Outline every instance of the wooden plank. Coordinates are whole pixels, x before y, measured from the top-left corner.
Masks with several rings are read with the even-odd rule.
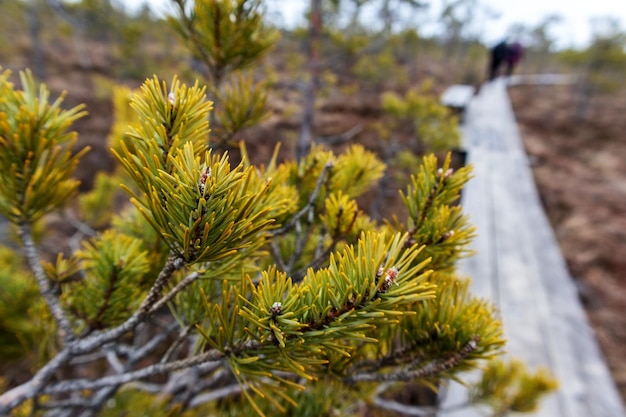
[[[544,400],[541,409],[533,415],[542,417],[625,416],[624,408],[587,320],[550,225],[542,208],[503,81],[499,80],[485,85],[468,107],[463,132],[464,145],[468,154],[468,162],[475,166],[475,177],[464,190],[461,203],[478,229],[478,237],[472,244],[477,256],[458,263],[460,272],[471,276],[473,280],[472,289],[475,294],[492,299],[499,307],[508,341],[507,350],[509,355],[522,359],[531,367],[544,366],[550,369],[559,380],[561,385],[557,393]],[[453,407],[467,399],[461,386],[453,384],[444,403],[444,408]],[[457,416],[474,415],[479,410],[462,410],[444,415]]]
[[[440,99],[441,103],[449,107],[457,109],[464,109],[468,105],[475,93],[475,89],[473,86],[465,85],[454,85],[447,88],[442,95]]]

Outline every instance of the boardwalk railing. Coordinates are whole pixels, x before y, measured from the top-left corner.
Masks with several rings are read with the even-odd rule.
[[[508,341],[506,348],[508,356],[521,359],[532,368],[540,366],[549,368],[560,383],[558,391],[542,401],[540,410],[532,415],[546,417],[625,417],[624,408],[581,305],[577,292],[539,198],[526,154],[522,144],[506,89],[505,81],[501,79],[484,85],[467,107],[463,129],[463,140],[468,162],[474,165],[475,178],[470,181],[464,190],[461,203],[479,232],[473,244],[476,255],[463,261],[459,266],[460,272],[472,278],[473,293],[494,301],[499,308]],[[449,390],[444,408],[462,403],[466,395],[462,387],[454,383]],[[441,415],[464,417],[483,415],[474,410],[463,409]]]

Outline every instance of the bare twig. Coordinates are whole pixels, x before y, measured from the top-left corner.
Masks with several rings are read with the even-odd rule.
[[[312,213],[314,206],[322,186],[327,175],[333,166],[332,162],[327,162],[324,167],[318,178],[315,188],[308,201],[306,206],[296,213],[286,225],[281,228],[274,230],[270,235],[275,236],[282,235],[291,230],[300,220],[303,216]]]
[[[0,415],[8,415],[11,410],[18,406],[27,399],[36,397],[57,370],[69,361],[72,357],[69,349],[65,348],[36,373],[29,381],[6,392],[0,396]]]
[[[391,386],[391,383],[384,383],[379,385],[373,398],[373,402],[377,407],[397,413],[409,416],[422,417],[434,417],[456,411],[470,406],[470,402],[465,402],[447,407],[441,407],[440,405],[432,406],[420,406],[408,405],[381,397],[381,394]],[[441,402],[441,391],[438,400],[439,405]]]
[[[165,364],[156,364],[148,366],[139,370],[117,375],[106,376],[98,379],[79,379],[67,380],[54,384],[50,385],[43,390],[43,394],[56,394],[84,390],[92,390],[122,384],[152,376],[158,375],[199,364],[204,362],[217,361],[224,358],[225,353],[213,350],[190,358]]]
[[[305,244],[308,239],[310,235],[310,225],[308,225],[305,233],[302,233],[302,226],[299,220],[295,225],[295,248],[289,261],[286,270],[287,274],[291,275],[295,263],[300,257],[304,249]]]
[[[90,402],[90,406],[81,413],[80,417],[88,417],[95,416],[98,412],[104,405],[117,391],[120,387],[120,384],[104,387],[94,394]]]
[[[144,301],[138,310],[127,320],[119,326],[104,332],[95,333],[83,339],[74,339],[60,352],[33,376],[29,381],[10,390],[0,395],[0,415],[6,414],[26,400],[38,396],[55,372],[75,357],[83,355],[118,339],[125,334],[134,329],[148,318],[153,311],[152,307],[156,305],[160,298],[160,293],[171,277],[174,272],[183,266],[183,261],[176,254],[171,254]],[[39,262],[36,250],[28,226],[21,226],[21,231],[29,260],[37,261],[32,267],[38,277],[47,279]],[[47,281],[43,281],[45,290],[52,298],[51,303],[62,313],[61,308]],[[116,385],[114,382],[107,385]]]
[[[167,363],[174,352],[182,343],[186,339],[190,332],[196,325],[192,324],[184,328],[176,339],[167,350],[159,362],[163,364]]]
[[[163,385],[159,384],[155,384],[138,381],[127,383],[126,388],[130,388],[138,390],[144,392],[154,394],[163,393]]]
[[[45,394],[56,394],[84,390],[90,390],[119,385],[149,377],[166,373],[208,362],[215,362],[223,359],[230,354],[240,354],[245,351],[259,348],[262,344],[251,340],[241,344],[228,351],[211,350],[201,354],[185,359],[165,364],[156,364],[148,366],[139,370],[117,375],[107,376],[96,379],[81,379],[67,380],[54,384],[49,385],[41,391]]]
[[[363,131],[363,124],[357,124],[344,133],[338,135],[319,137],[316,140],[316,142],[321,143],[328,145],[334,145],[343,143],[348,141],[352,139],[356,136]]]
[[[430,377],[451,369],[460,364],[460,362],[477,349],[477,340],[472,339],[462,348],[459,351],[451,353],[445,357],[438,358],[431,361],[421,368],[414,370],[410,370],[402,369],[394,372],[386,373],[380,373],[376,372],[355,374],[344,378],[344,382],[350,384],[360,382],[406,381]]]
[[[59,327],[60,335],[65,342],[68,343],[75,339],[75,335],[69,321],[66,316],[59,302],[57,295],[51,285],[42,266],[38,251],[32,237],[31,229],[29,225],[23,224],[18,227],[19,235],[24,245],[26,255],[29,265],[35,276],[41,293],[53,316]]]
[[[179,7],[179,17],[183,24],[186,36],[190,41],[191,46],[190,47],[198,56],[206,66],[216,85],[219,85],[220,81],[218,72],[214,61],[208,53],[206,48],[204,48],[200,39],[201,35],[195,30],[193,23],[187,14],[186,7],[186,0],[171,0]]]
[[[175,322],[166,328],[164,332],[161,332],[154,336],[149,342],[145,344],[137,351],[132,353],[129,358],[129,362],[135,363],[150,354],[166,339],[180,326]]]
[[[63,212],[63,219],[69,223],[72,226],[79,232],[86,236],[92,237],[97,235],[97,231],[91,227],[87,224],[79,220],[75,219],[66,212]]]
[[[203,404],[220,399],[226,397],[240,393],[243,389],[241,385],[235,384],[226,387],[214,390],[208,393],[202,394],[197,396],[190,401],[190,407],[194,407]]]
[[[159,300],[150,308],[149,313],[151,314],[157,311],[167,303],[173,299],[177,294],[197,280],[201,275],[197,272],[193,272],[187,276],[182,280],[171,290],[162,298]]]
[[[423,417],[435,417],[437,414],[438,408],[433,406],[412,406],[400,403],[395,401],[384,399],[378,396],[374,396],[373,401],[376,406],[385,410],[391,411],[408,416]]]
[[[280,250],[276,241],[270,241],[269,244],[269,249],[274,261],[279,269],[285,271],[287,267],[280,253]]]
[[[72,353],[79,354],[89,352],[108,343],[117,339],[133,329],[157,309],[156,306],[160,307],[166,303],[160,301],[160,293],[175,271],[179,270],[183,265],[183,260],[174,254],[171,254],[155,282],[140,307],[130,318],[120,325],[110,330],[94,334],[87,338],[72,345]]]
[[[125,368],[124,364],[122,363],[117,355],[113,350],[109,349],[107,349],[106,353],[106,357],[108,362],[113,370],[117,373],[123,373]]]

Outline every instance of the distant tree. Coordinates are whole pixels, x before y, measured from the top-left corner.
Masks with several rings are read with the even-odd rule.
[[[42,29],[42,17],[45,13],[45,2],[42,0],[32,0],[27,3],[27,11],[29,32],[32,44],[33,54],[33,58],[32,65],[34,73],[40,80],[45,80],[46,76],[46,66],[44,58],[44,48],[41,35]]]
[[[626,34],[616,19],[609,17],[594,21],[592,42],[585,50],[567,50],[560,54],[561,58],[566,62],[577,65],[583,72],[577,87],[578,101],[576,113],[576,118],[582,120],[587,116],[594,97],[601,93],[606,93],[619,90],[623,83],[623,75],[626,70]]]
[[[538,73],[545,72],[550,64],[551,59],[554,57],[556,40],[555,35],[551,34],[553,27],[562,21],[562,16],[555,14],[544,17],[536,26],[530,26],[523,24],[515,24],[510,27],[508,31],[509,37],[521,41],[525,49],[524,56],[525,67],[534,67],[534,71]]]
[[[183,40],[193,55],[204,67],[204,75],[210,83],[209,87],[212,98],[216,104],[216,111],[211,113],[211,123],[214,135],[215,145],[226,149],[232,146],[231,139],[242,129],[259,122],[266,114],[265,104],[267,93],[263,83],[255,84],[252,76],[242,76],[241,71],[249,68],[267,54],[278,39],[278,30],[265,24],[263,4],[261,0],[197,0],[191,5],[185,0],[171,0],[176,4],[178,15],[167,18],[169,22],[181,36]]]
[[[400,17],[400,11],[406,11],[406,7],[414,9],[423,9],[428,7],[428,2],[416,0],[383,0],[380,8],[379,15],[383,22],[383,33],[387,34],[391,34],[394,24]]]
[[[213,84],[220,86],[225,76],[229,73],[247,68],[268,52],[277,39],[278,34],[276,30],[266,25],[263,19],[262,1],[258,0],[206,0],[196,1],[190,6],[187,0],[171,0],[177,5],[178,15],[168,20],[183,38],[196,59],[200,60],[208,72],[208,78]]]
[[[477,0],[444,0],[439,20],[442,29],[440,39],[443,44],[448,73],[451,79],[459,79],[463,82],[478,82],[483,78],[480,74],[484,73],[484,65],[480,64],[484,62],[485,50],[480,41],[487,21],[493,19],[496,15],[494,11]]]
[[[313,128],[315,109],[315,100],[317,91],[320,85],[320,59],[319,55],[320,45],[323,27],[322,16],[322,0],[311,0],[310,4],[309,21],[309,34],[307,38],[307,66],[309,77],[309,81],[305,85],[303,93],[304,102],[302,119],[299,136],[296,147],[296,159],[301,161],[309,152],[313,143]]]

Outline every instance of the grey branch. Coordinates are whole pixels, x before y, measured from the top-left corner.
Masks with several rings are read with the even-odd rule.
[[[169,292],[152,306],[149,311],[150,313],[154,313],[167,303],[173,299],[176,294],[177,294],[197,280],[200,276],[199,272],[194,272],[187,276],[182,280]]]
[[[32,237],[30,226],[24,224],[19,226],[19,234],[24,246],[29,265],[35,276],[41,293],[53,316],[59,327],[62,339],[67,343],[75,339],[75,335],[67,318],[60,304],[57,296],[49,281],[42,266],[40,257]]]
[[[321,137],[317,138],[316,142],[321,143],[328,145],[334,145],[343,143],[349,141],[363,131],[363,124],[357,124],[351,128],[347,131],[338,135]]]
[[[43,394],[55,394],[85,390],[93,390],[111,386],[120,385],[145,378],[166,373],[180,369],[193,366],[201,363],[218,361],[227,356],[222,352],[212,350],[190,358],[165,364],[155,364],[136,371],[128,372],[123,374],[107,376],[97,379],[77,379],[64,381],[50,385],[43,390]]]
[[[134,329],[148,318],[157,304],[162,305],[159,301],[161,292],[171,277],[173,273],[183,267],[183,261],[175,255],[171,254],[144,301],[138,310],[126,321],[119,326],[110,330],[93,334],[84,339],[75,339],[68,343],[65,348],[34,375],[29,381],[10,390],[0,395],[0,415],[6,414],[26,400],[37,396],[48,382],[54,373],[75,357],[83,355],[118,339],[125,334]],[[61,308],[55,295],[50,287],[44,272],[39,262],[36,250],[28,227],[23,225],[20,229],[30,262],[31,256],[37,261],[35,265],[30,265],[37,276],[45,278],[43,290],[48,291],[51,298],[51,304],[62,313]]]
[[[303,216],[308,214],[310,217],[313,210],[313,208],[321,190],[321,188],[327,175],[333,166],[332,162],[325,163],[325,165],[317,181],[316,186],[313,192],[309,198],[307,205],[298,212],[292,218],[286,225],[281,228],[274,230],[272,234],[274,236],[281,235],[287,232],[293,228],[300,220]]]
[[[212,390],[211,392],[199,395],[192,399],[190,403],[190,408],[226,397],[240,393],[242,391],[242,387],[239,385],[231,385],[220,389]]]
[[[171,254],[155,282],[152,286],[148,294],[139,308],[131,317],[119,326],[113,329],[91,335],[90,337],[79,341],[71,346],[73,355],[80,354],[89,352],[117,339],[133,329],[142,322],[152,313],[156,311],[155,307],[165,304],[160,302],[160,296],[161,292],[175,271],[183,267],[183,261],[177,255]]]
[[[158,375],[201,364],[220,361],[229,355],[238,355],[246,351],[258,349],[261,346],[259,342],[250,340],[242,343],[230,349],[224,351],[212,350],[189,358],[164,364],[154,364],[138,370],[117,375],[106,376],[98,379],[80,379],[68,380],[49,385],[41,391],[45,394],[55,394],[71,392],[83,390],[91,390],[125,384],[134,381],[153,376]]]
[[[421,368],[414,370],[407,370],[403,369],[398,371],[387,373],[380,373],[376,372],[355,374],[344,378],[344,382],[351,384],[361,382],[403,381],[407,381],[431,377],[452,369],[457,366],[469,355],[477,349],[477,340],[472,339],[462,348],[459,351],[450,353],[447,357],[438,358],[431,361]]]

